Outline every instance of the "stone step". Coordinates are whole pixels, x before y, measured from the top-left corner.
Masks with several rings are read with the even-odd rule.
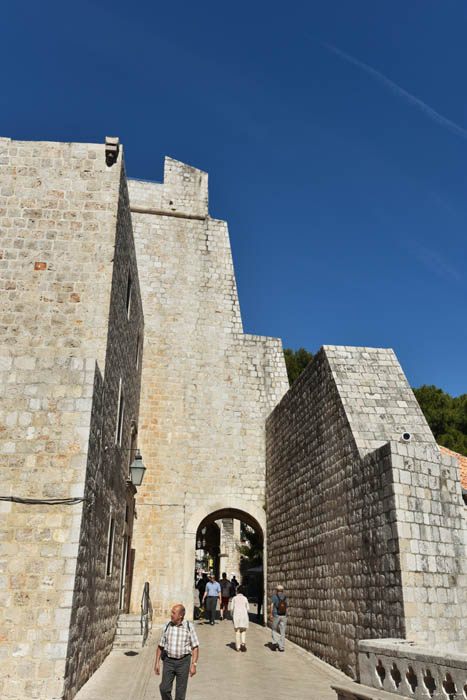
[[[122,620],[118,619],[117,626],[123,628],[140,626],[141,622],[139,618],[138,619],[130,620]]]
[[[141,642],[143,637],[142,633],[138,633],[134,634],[116,635],[115,639],[117,639],[120,641],[126,641],[124,640],[133,641],[137,641]]]
[[[139,625],[137,626],[130,626],[122,628],[123,627],[117,627],[116,634],[120,636],[131,635],[142,635],[141,627]]]
[[[134,641],[141,640],[143,636],[140,632],[131,634],[118,635],[118,639],[122,640],[129,639],[127,640]]]
[[[143,643],[143,636],[141,626],[141,619],[140,615],[134,614],[121,614],[118,619],[116,633],[114,640],[113,647],[115,649],[138,649],[142,647]]]
[[[139,649],[142,647],[142,643],[143,639],[142,635],[126,635],[119,637],[115,637],[113,645],[113,649]]]
[[[122,614],[118,616],[118,621],[138,621],[142,618],[140,614]]]

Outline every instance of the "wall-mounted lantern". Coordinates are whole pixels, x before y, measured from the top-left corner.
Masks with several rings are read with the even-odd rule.
[[[142,483],[144,475],[146,468],[143,463],[142,457],[138,449],[135,457],[130,467],[130,476],[132,484],[136,487],[140,486]]]

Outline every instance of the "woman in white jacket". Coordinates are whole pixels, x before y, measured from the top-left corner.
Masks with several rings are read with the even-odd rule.
[[[245,642],[246,629],[249,627],[249,615],[248,617],[249,604],[248,600],[243,593],[243,587],[239,587],[237,590],[237,594],[232,599],[232,607],[231,609],[233,624],[235,631],[235,643],[236,651],[246,652],[247,648]]]

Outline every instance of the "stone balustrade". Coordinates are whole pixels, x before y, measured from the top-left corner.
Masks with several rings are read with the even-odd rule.
[[[337,700],[393,700],[394,697],[391,693],[362,685],[354,682],[344,685],[333,685],[332,689],[336,692]]]
[[[407,640],[399,639],[383,639],[381,640],[361,640],[358,645],[358,653],[361,682],[367,686],[392,693],[404,697],[412,697],[416,700],[467,700],[467,654],[452,652],[448,649],[440,649],[432,650]],[[339,699],[353,696],[341,695]],[[375,698],[380,696],[370,696]]]

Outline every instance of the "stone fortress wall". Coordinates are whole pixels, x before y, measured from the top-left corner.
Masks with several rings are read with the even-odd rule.
[[[137,613],[144,582],[149,581],[156,622],[166,618],[174,601],[192,607],[196,533],[200,523],[238,518],[265,531],[270,594],[278,581],[286,585],[290,603],[290,638],[351,675],[357,674],[357,642],[363,638],[401,637],[463,649],[466,611],[466,522],[455,456],[441,455],[392,350],[324,347],[289,392],[281,341],[243,333],[227,225],[208,216],[207,174],[167,157],[163,183],[130,181],[128,194],[122,152],[116,145],[17,142],[0,138],[0,284],[3,292],[0,325],[0,496],[32,499],[86,499],[57,505],[0,501],[0,697],[70,700],[110,650],[118,616],[123,537],[134,492],[126,481],[136,437],[148,471],[138,494],[132,604]],[[121,436],[117,439],[119,396],[124,395]],[[109,547],[112,520],[114,525],[114,548]],[[410,442],[400,441],[404,431],[411,434]]]
[[[210,218],[208,212],[207,174],[166,157],[163,184],[129,181],[129,187],[145,319],[145,336],[139,442],[145,461],[150,467],[138,495],[138,518],[135,528],[136,561],[133,587],[135,607],[145,580],[150,582],[156,620],[164,619],[173,603],[182,599],[191,610],[196,528],[204,517],[222,508],[236,508],[248,513],[264,527],[265,459],[264,421],[288,387],[281,342],[277,339],[244,334],[242,324],[226,222]]]
[[[324,346],[267,420],[268,583],[270,594],[279,581],[286,586],[290,604],[289,638],[352,676],[358,675],[357,643],[360,639],[383,638],[406,638],[432,645],[448,645],[451,650],[465,651],[466,635],[464,620],[467,612],[466,529],[457,460],[440,452],[392,350]],[[404,433],[410,434],[410,442],[402,438]]]
[[[102,576],[102,562],[107,546],[109,511],[121,486],[118,471],[95,474],[101,428],[115,432],[115,379],[120,370],[133,389],[128,392],[128,407],[137,417],[139,388],[136,372],[125,365],[121,344],[132,347],[133,341],[123,327],[129,320],[117,308],[125,284],[129,258],[134,277],[132,330],[143,330],[122,154],[112,167],[107,166],[105,145],[15,141],[0,138],[0,284],[2,288],[2,311],[0,321],[0,421],[1,495],[37,499],[72,498],[89,496],[89,472],[94,471],[94,485],[101,490],[94,503],[63,505],[0,502],[0,625],[1,629],[0,694],[2,698],[63,698],[67,657],[70,671],[83,682],[110,649],[116,612],[114,600],[119,578],[119,554],[116,550],[113,577]],[[100,410],[102,385],[106,389],[105,404],[110,413]],[[82,523],[92,523],[86,532],[92,536],[92,543],[83,536]],[[86,624],[89,637],[76,644]],[[130,417],[123,427],[128,435]],[[114,336],[122,334],[117,347]]]
[[[123,532],[132,509],[135,489],[127,483],[130,463],[136,453],[131,449],[138,426],[144,329],[142,307],[125,171],[123,166],[121,170],[115,241],[113,256],[113,269],[106,349],[105,371],[101,382],[97,365],[85,485],[86,506],[83,510],[68,647],[64,700],[72,697],[101,664],[112,648],[120,605],[121,577],[124,539]],[[112,520],[114,529],[111,558],[109,563],[109,529]],[[117,436],[119,407],[122,402],[121,439]]]

